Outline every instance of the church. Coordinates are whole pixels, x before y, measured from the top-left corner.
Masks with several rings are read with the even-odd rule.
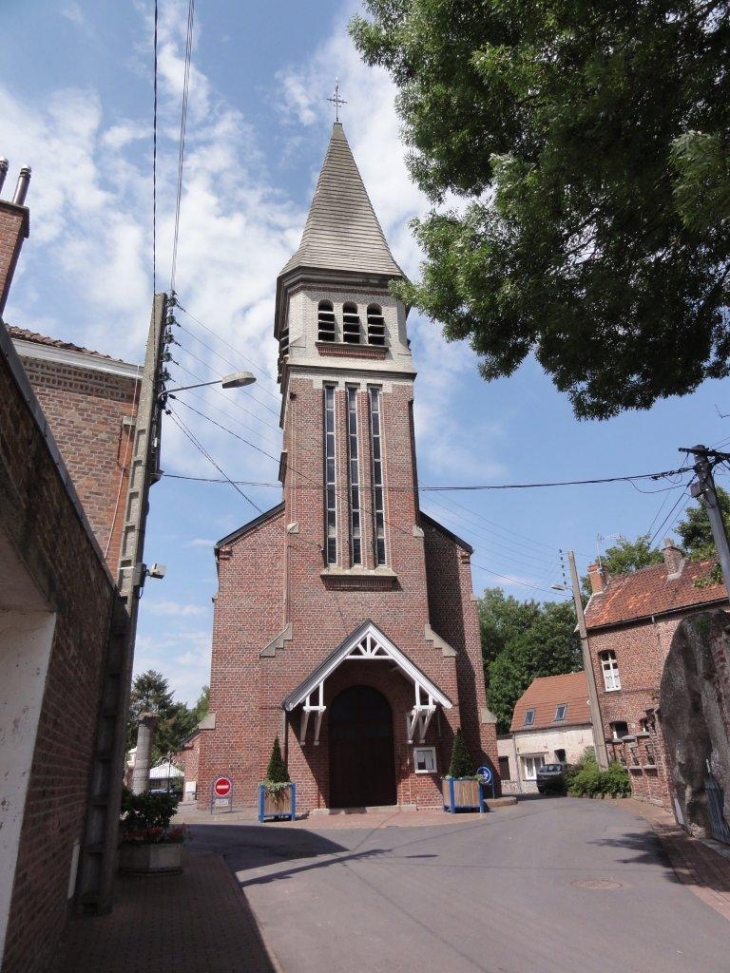
[[[470,545],[419,510],[413,411],[415,373],[407,331],[407,308],[389,292],[389,284],[405,277],[390,251],[340,123],[336,121],[299,247],[278,276],[275,315],[282,403],[283,449],[280,466],[283,502],[220,540],[215,547],[219,585],[215,604],[211,677],[211,710],[200,736],[198,804],[208,806],[213,781],[222,774],[232,779],[236,806],[254,806],[276,736],[296,787],[298,811],[388,806],[432,807],[441,805],[441,777],[447,773],[455,731],[461,728],[475,765],[498,766],[494,718],[486,707],[477,604],[471,584]]]

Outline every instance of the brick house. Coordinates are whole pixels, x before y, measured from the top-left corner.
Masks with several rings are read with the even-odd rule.
[[[278,277],[274,332],[279,343],[284,447],[280,468],[284,501],[218,542],[215,550],[219,581],[214,618],[211,677],[211,729],[201,734],[198,801],[205,805],[213,778],[222,772],[233,779],[237,804],[254,805],[275,737],[279,735],[302,810],[381,805],[439,805],[439,777],[447,770],[454,732],[461,726],[474,760],[497,765],[495,722],[486,708],[477,608],[471,589],[470,546],[419,511],[412,412],[415,377],[403,305],[390,293],[388,284],[404,277],[389,250],[340,123],[335,124],[300,246]]]
[[[509,734],[499,738],[498,745],[503,792],[536,793],[536,775],[540,766],[551,763],[576,763],[587,749],[594,746],[586,676],[583,671],[573,673],[536,678],[518,700],[515,706]]]
[[[675,634],[682,620],[700,612],[729,608],[725,584],[710,582],[712,562],[686,560],[670,540],[666,540],[662,552],[664,562],[611,578],[595,564],[588,568],[592,593],[585,612],[589,649],[597,688],[601,723],[610,759],[616,759],[628,767],[634,796],[672,808],[670,776],[662,731],[659,692],[666,660]]]

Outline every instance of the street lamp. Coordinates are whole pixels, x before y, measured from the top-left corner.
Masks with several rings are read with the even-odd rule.
[[[572,590],[573,597],[581,644],[583,664],[588,686],[590,715],[594,733],[594,742],[598,764],[601,769],[608,769],[608,758],[598,700],[598,695],[589,647],[587,631],[574,553],[567,551],[572,583],[570,589],[566,585],[558,584],[550,585],[554,590],[567,591]]]
[[[175,398],[174,393],[181,391],[203,387],[219,385],[223,388],[233,388],[244,387],[255,383],[256,378],[250,371],[238,371],[222,378],[210,381],[198,383],[186,386],[177,386],[170,389],[163,390],[158,396],[158,402],[163,407],[169,397]]]

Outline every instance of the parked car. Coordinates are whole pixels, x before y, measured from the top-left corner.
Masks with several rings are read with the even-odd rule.
[[[567,768],[565,764],[561,763],[552,763],[550,764],[545,764],[538,769],[536,776],[537,789],[540,794],[553,793],[564,793],[566,786],[565,773]]]

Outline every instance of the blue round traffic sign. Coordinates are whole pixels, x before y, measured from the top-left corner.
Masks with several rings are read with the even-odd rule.
[[[493,779],[492,771],[490,767],[486,765],[480,766],[477,771],[477,775],[484,784],[491,784]]]

